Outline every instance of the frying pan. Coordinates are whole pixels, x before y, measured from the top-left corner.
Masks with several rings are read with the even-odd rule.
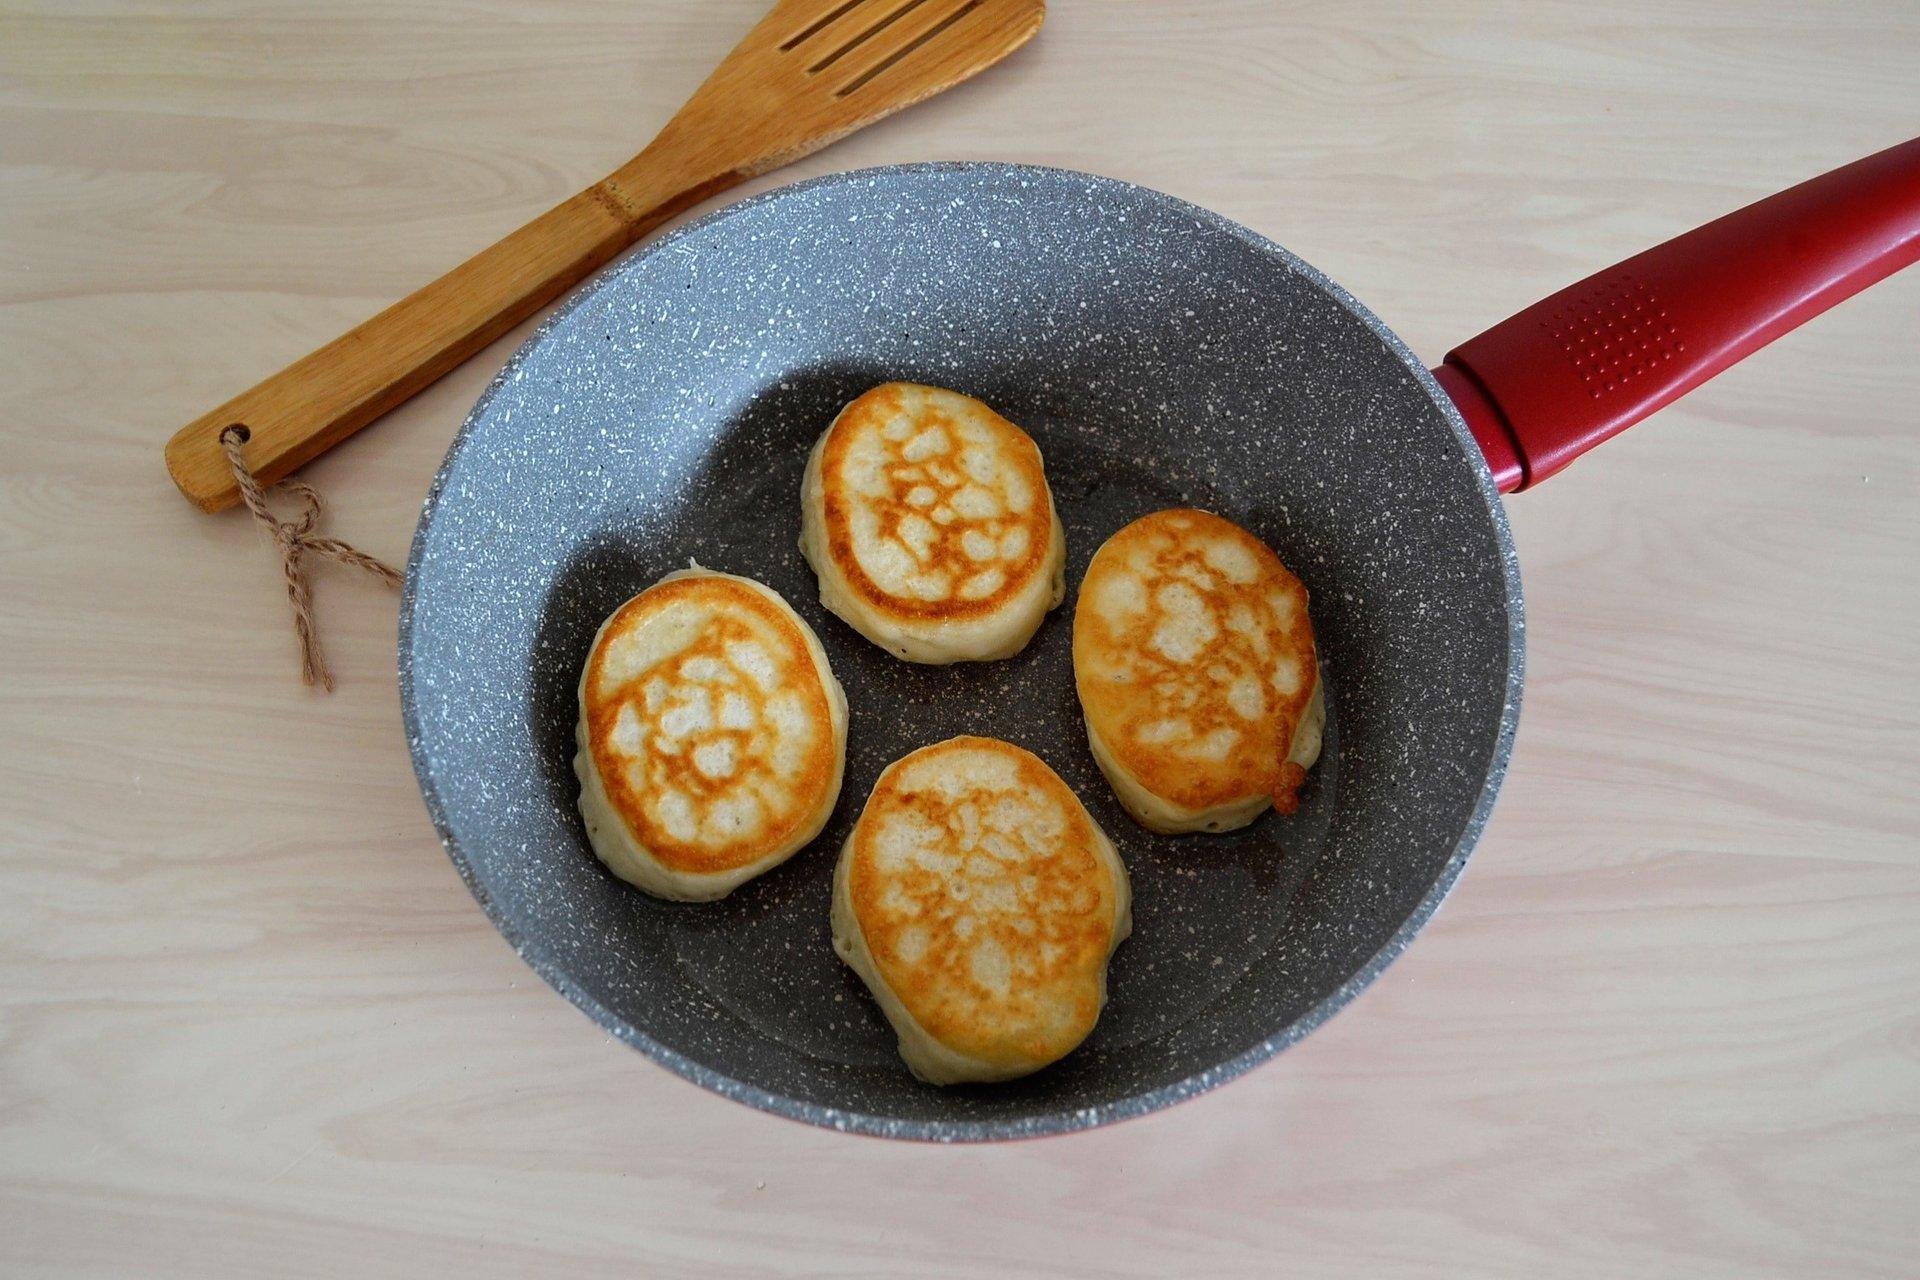
[[[1153,1110],[1231,1079],[1302,1037],[1368,985],[1434,913],[1482,832],[1506,767],[1520,706],[1524,630],[1520,578],[1499,492],[1526,486],[1815,312],[1920,256],[1920,141],[1806,183],[1583,282],[1463,345],[1432,375],[1373,314],[1317,270],[1253,232],[1171,197],[1089,174],[998,164],[930,164],[839,174],[734,204],[614,265],[562,307],[506,365],[472,412],[434,481],[411,552],[398,654],[405,719],[420,787],[449,855],[490,918],[532,967],[603,1027],[681,1075],[751,1106],[843,1130],[935,1140],[997,1139],[1078,1129]],[[934,668],[900,663],[824,612],[795,542],[806,449],[846,399],[890,378],[941,384],[981,397],[1037,438],[1067,534],[1070,584],[1108,534],[1148,510],[1194,504],[1235,518],[1269,542],[1309,587],[1328,696],[1327,745],[1296,812],[1224,836],[1157,838],[1126,818],[1090,759],[1070,678],[1070,603],[1011,661]],[[961,732],[1001,736],[1039,753],[1072,785],[1116,842],[1134,880],[1135,933],[1113,958],[1109,1005],[1089,1042],[1051,1069],[1006,1085],[934,1089],[910,1078],[878,1009],[829,946],[830,867],[879,770],[906,751]],[[587,849],[570,768],[577,677],[598,624],[620,601],[689,560],[771,584],[817,628],[852,704],[846,785],[833,819],[811,847],[716,905],[658,902],[612,878]]]

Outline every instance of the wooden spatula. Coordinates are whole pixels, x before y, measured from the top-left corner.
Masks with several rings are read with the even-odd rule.
[[[165,449],[168,468],[180,491],[203,509],[216,512],[240,496],[218,438],[229,426],[245,427],[244,459],[262,483],[271,483],[407,400],[676,213],[749,177],[776,168],[968,78],[999,60],[1034,36],[1044,18],[1045,0],[780,0],[640,154],[602,181],[556,207],[437,280],[175,433]]]

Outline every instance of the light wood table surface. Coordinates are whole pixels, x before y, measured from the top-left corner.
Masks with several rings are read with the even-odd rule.
[[[1528,583],[1530,683],[1512,774],[1486,840],[1438,921],[1364,998],[1283,1058],[1204,1098],[1117,1128],[1036,1143],[953,1150],[844,1137],[751,1112],[681,1081],[609,1038],[524,968],[471,901],[436,843],[409,770],[394,687],[394,598],[338,571],[317,590],[340,692],[304,691],[270,549],[242,516],[204,517],[171,491],[158,452],[172,428],[362,318],[625,159],[757,16],[759,0],[5,0],[0,26],[0,1273],[9,1277],[402,1276],[1914,1276],[1920,1243],[1920,271],[1885,282],[1510,506]],[[846,167],[931,158],[991,158],[1090,168],[1182,195],[1273,236],[1353,289],[1428,358],[1558,285],[1763,194],[1920,132],[1920,13],[1911,0],[1625,0],[1621,3],[1059,0],[1040,40],[999,70],[748,189]],[[306,473],[330,497],[330,530],[399,561],[433,469],[459,421],[523,330]]]

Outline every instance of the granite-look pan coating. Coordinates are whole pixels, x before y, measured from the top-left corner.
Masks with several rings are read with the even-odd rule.
[[[557,312],[502,370],[460,433],[431,490],[410,559],[400,636],[401,689],[414,764],[442,842],[486,912],[531,966],[608,1030],[695,1082],[754,1106],[838,1129],[935,1140],[996,1139],[1079,1129],[1156,1109],[1234,1077],[1304,1035],[1368,984],[1438,907],[1483,827],[1503,773],[1518,712],[1523,634],[1519,576],[1501,506],[1476,446],[1424,368],[1370,313],[1312,268],[1247,229],[1156,192],[1073,172],[988,164],[932,164],[840,174],[735,204],[616,263]],[[1070,596],[1098,544],[1136,516],[1170,505],[1202,506],[1242,523],[1269,543],[1309,587],[1329,703],[1326,748],[1292,817],[1270,814],[1230,836],[1153,837],[1126,817],[1089,756],[1070,673],[1071,598],[1013,660],[935,668],[899,662],[826,613],[795,543],[807,447],[850,397],[891,378],[946,386],[981,397],[1039,442],[1067,537]],[[909,1076],[880,1012],[830,947],[828,913],[834,857],[880,769],[908,751],[964,732],[1005,738],[1037,752],[1075,789],[1117,844],[1134,880],[1134,933],[1113,958],[1110,1004],[1089,1041],[1054,1067],[1013,1084],[937,1089]],[[816,627],[852,704],[847,779],[837,811],[812,846],[717,904],[662,903],[615,880],[586,847],[570,768],[578,671],[598,625],[619,602],[688,560],[772,585]]]

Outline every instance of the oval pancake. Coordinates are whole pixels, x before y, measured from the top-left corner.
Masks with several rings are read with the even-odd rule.
[[[933,1084],[1004,1080],[1034,1072],[1066,1055],[1089,1035],[1105,1002],[1107,959],[1131,929],[1129,877],[1112,844],[1065,783],[1039,757],[1001,740],[964,736],[916,750],[883,771],[841,853],[835,875],[831,924],[836,952],[868,985],[897,1034],[901,1054],[915,1075]]]
[[[1128,812],[1147,828],[1164,833],[1230,830],[1247,825],[1270,805],[1286,813],[1298,807],[1298,789],[1320,752],[1324,705],[1305,587],[1256,536],[1220,516],[1194,509],[1171,509],[1142,517],[1115,533],[1094,555],[1081,585],[1074,618],[1073,653],[1075,678],[1093,754]]]
[[[711,901],[783,861],[817,835],[837,801],[844,767],[847,718],[846,699],[812,630],[775,591],[749,579],[697,569],[672,573],[616,610],[596,635],[580,683],[575,770],[581,782],[580,808],[595,854],[618,876],[659,898]]]
[[[821,602],[866,637],[904,660],[933,664],[1006,658],[1023,648],[1049,611],[1064,599],[1065,543],[1036,445],[1026,433],[974,398],[939,388],[896,382],[875,387],[848,404],[815,444],[803,480],[801,550],[819,577]]]

